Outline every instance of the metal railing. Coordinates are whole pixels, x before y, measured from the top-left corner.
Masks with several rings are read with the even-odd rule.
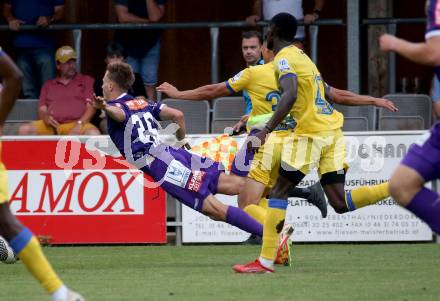
[[[77,65],[79,69],[81,65],[81,60],[82,30],[121,30],[144,29],[186,29],[209,28],[210,32],[211,54],[211,82],[215,83],[219,82],[219,45],[218,41],[220,33],[220,28],[247,28],[251,27],[244,21],[229,21],[227,22],[196,22],[174,23],[137,24],[102,23],[86,24],[53,24],[44,29],[34,25],[22,25],[20,30],[30,31],[41,30],[73,30],[74,47],[78,54]],[[318,35],[318,30],[319,26],[340,26],[344,25],[342,19],[324,19],[316,21],[309,27],[311,40],[311,58],[317,63]],[[262,21],[257,23],[257,27],[263,27],[267,25],[268,21]],[[9,30],[8,25],[0,25],[0,30]],[[305,25],[300,20],[299,25]]]

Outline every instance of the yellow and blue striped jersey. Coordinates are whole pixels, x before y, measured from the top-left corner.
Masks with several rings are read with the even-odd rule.
[[[275,76],[278,81],[284,77],[295,76],[298,82],[297,91],[297,98],[291,110],[290,114],[297,123],[295,132],[299,134],[316,132],[341,128],[343,124],[343,115],[334,109],[331,105],[325,98],[325,85],[319,72],[316,66],[304,52],[295,46],[287,46],[280,51],[275,57],[273,64],[274,64]]]

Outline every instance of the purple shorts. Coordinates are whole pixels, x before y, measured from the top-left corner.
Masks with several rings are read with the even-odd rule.
[[[407,154],[402,161],[402,164],[407,166],[417,171],[425,180],[427,182],[440,178],[440,122],[437,122],[431,129],[429,137],[422,145],[416,144],[411,145]]]
[[[231,168],[231,173],[241,177],[245,177],[248,175],[251,163],[254,157],[254,154],[252,150],[248,150],[246,146],[247,145],[243,145],[236,154],[233,162]],[[249,134],[249,136],[254,135],[260,131],[258,130],[252,130]]]
[[[211,194],[216,194],[219,177],[223,171],[219,163],[207,158],[193,154],[181,148],[177,149],[170,147],[164,147],[162,151],[156,155],[150,167],[145,167],[142,170],[152,176],[153,180],[162,184],[159,185],[167,192],[184,204],[198,211],[202,210],[204,200]]]

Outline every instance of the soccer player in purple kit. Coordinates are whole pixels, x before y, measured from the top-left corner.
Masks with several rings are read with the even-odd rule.
[[[177,148],[161,143],[158,136],[159,120],[171,120],[179,126],[175,137],[184,144],[185,132],[185,123],[183,113],[159,103],[149,102],[141,98],[136,99],[126,93],[134,80],[132,69],[127,63],[113,63],[108,65],[103,80],[103,98],[95,96],[92,102],[95,107],[106,112],[108,119],[108,132],[113,142],[127,161],[152,177],[154,181],[166,191],[184,204],[216,220],[224,221],[250,233],[261,236],[263,226],[239,208],[225,205],[212,195],[216,192],[231,195],[238,194],[244,179],[234,175],[226,175],[218,162],[193,154],[182,148]]]
[[[407,154],[390,179],[390,194],[396,201],[428,224],[435,233],[440,234],[440,195],[424,186],[425,183],[440,178],[440,122],[437,122],[431,129],[429,134],[425,135],[421,140],[412,145]],[[380,36],[380,46],[383,51],[393,51],[417,63],[434,66],[438,78],[440,78],[440,0],[426,0],[427,28],[425,36],[425,42],[421,43],[413,43],[388,34]]]

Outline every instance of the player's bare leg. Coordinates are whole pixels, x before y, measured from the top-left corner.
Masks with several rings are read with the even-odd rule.
[[[389,188],[391,196],[402,206],[407,206],[410,202],[421,189],[424,185],[425,181],[419,173],[415,170],[411,168],[404,165],[399,165],[397,169],[394,172],[390,180]]]
[[[222,194],[231,195],[239,195],[244,187],[245,181],[246,178],[231,174],[228,175],[224,173],[221,173],[219,177],[217,188],[217,192]]]
[[[330,204],[338,214],[342,214],[347,212],[356,210],[363,207],[374,204],[388,197],[389,197],[389,186],[388,182],[375,185],[363,186],[358,187],[346,192],[344,189],[345,183],[345,170],[338,170],[340,171],[329,172],[321,176],[321,184],[324,190]]]

